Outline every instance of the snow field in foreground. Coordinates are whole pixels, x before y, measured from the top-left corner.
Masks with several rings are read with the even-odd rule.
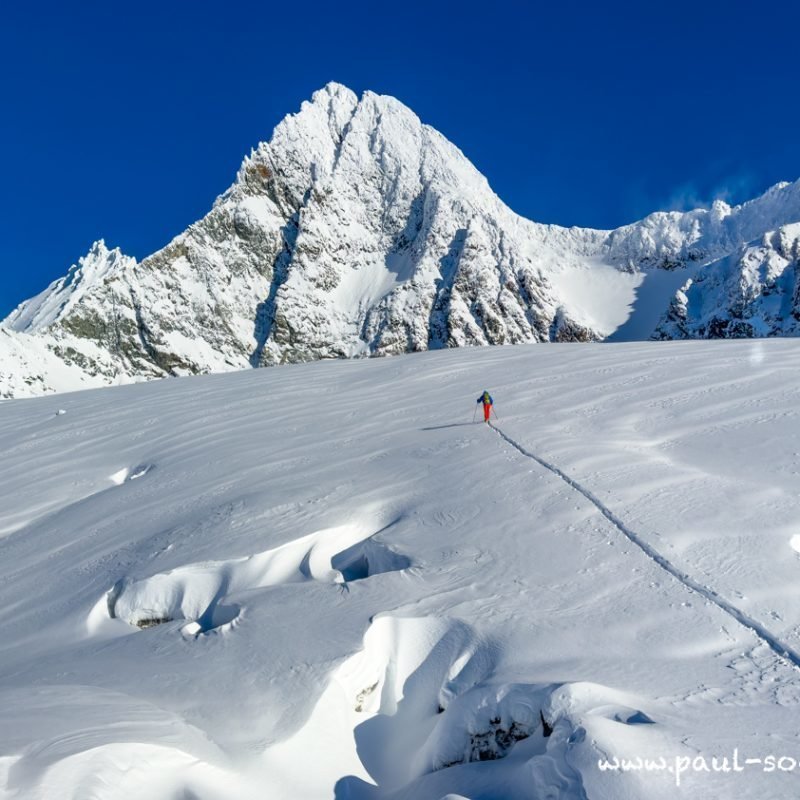
[[[800,342],[774,341],[562,345],[444,351],[382,360],[322,363],[115,388],[0,404],[0,487],[0,798],[366,798],[563,798],[788,797],[800,778],[788,759],[800,759],[796,718],[800,687],[791,654],[800,651],[798,437]],[[784,760],[780,769],[711,770],[711,758],[734,757]],[[664,759],[665,770],[601,771],[597,759]],[[485,387],[496,399],[497,428],[471,423],[476,398]]]

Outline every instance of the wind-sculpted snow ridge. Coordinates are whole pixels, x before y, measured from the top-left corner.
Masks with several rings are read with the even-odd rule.
[[[715,275],[716,263],[767,232],[800,220],[800,183],[777,185],[757,199],[734,208],[718,200],[709,210],[658,213],[614,231],[537,224],[515,214],[493,193],[486,180],[455,146],[395,99],[368,92],[359,97],[342,85],[329,84],[276,127],[270,140],[260,144],[244,160],[232,186],[218,198],[210,212],[161,250],[138,263],[99,242],[66,276],[20,307],[2,323],[9,330],[27,333],[86,382],[108,383],[334,358],[394,354],[464,346],[647,338],[653,333],[676,291],[705,266]],[[24,360],[9,355],[0,394],[18,396],[17,384],[30,378],[28,393],[73,388],[75,383],[48,368],[40,381]],[[680,331],[661,324],[659,336],[694,335],[691,325]]]
[[[342,664],[335,672],[305,725],[297,734],[267,752],[267,768],[300,759],[303,753],[312,749],[321,729],[338,742],[337,769],[349,764],[353,773],[336,781],[336,797],[438,797],[454,792],[490,791],[499,784],[521,787],[527,784],[535,796],[586,799],[580,774],[570,763],[570,753],[583,739],[584,732],[576,730],[571,711],[572,686],[508,684],[491,679],[497,658],[497,643],[481,640],[472,627],[456,619],[386,615],[375,618],[364,637],[363,649]],[[600,686],[589,707],[603,708],[617,698],[615,693]],[[509,760],[496,766],[489,781],[485,763]],[[642,713],[628,709],[628,716]]]
[[[273,549],[234,560],[193,564],[137,581],[122,579],[98,602],[89,617],[89,632],[96,633],[107,619],[120,619],[140,629],[177,620],[189,622],[181,628],[185,635],[190,636],[231,628],[237,621],[240,609],[236,603],[222,604],[221,599],[246,591],[313,580],[339,584],[347,591],[347,581],[364,579],[376,574],[410,567],[409,560],[384,545],[362,525],[346,525],[336,529],[314,533]]]

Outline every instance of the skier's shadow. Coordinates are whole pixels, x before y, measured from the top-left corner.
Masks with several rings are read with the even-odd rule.
[[[427,427],[420,429],[423,431],[431,431],[451,428],[455,427],[470,426],[478,423],[469,423],[464,422],[460,423],[453,423],[439,426]]]

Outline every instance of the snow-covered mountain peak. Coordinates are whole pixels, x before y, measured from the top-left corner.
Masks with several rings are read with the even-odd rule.
[[[342,84],[332,83],[314,93],[311,100],[303,103],[299,112],[288,116],[276,127],[269,142],[261,142],[243,163],[234,186],[220,200],[227,200],[239,190],[247,194],[268,194],[280,206],[282,201],[290,199],[293,206],[303,204],[305,194],[312,184],[323,188],[331,182],[334,172],[343,173],[348,186],[358,189],[357,175],[364,171],[381,173],[390,183],[403,174],[427,185],[436,184],[443,189],[476,191],[497,201],[485,178],[452,143],[432,128],[423,124],[414,112],[396,98],[367,91],[360,97]],[[275,197],[268,183],[276,172],[288,178],[294,189],[303,191],[302,196]]]
[[[339,83],[329,83],[276,126],[271,137],[245,157],[234,181],[204,217],[140,264],[99,242],[63,278],[21,306],[3,323],[8,330],[47,337],[46,347],[86,380],[125,380],[236,369],[326,358],[392,354],[458,346],[649,337],[668,315],[675,292],[706,267],[741,252],[742,247],[800,219],[800,183],[776,185],[755,200],[732,207],[720,199],[706,209],[654,213],[639,222],[612,231],[539,224],[519,216],[503,203],[477,168],[454,145],[395,98],[366,91],[360,96]],[[31,353],[17,364],[22,371],[37,360]],[[13,353],[25,351],[25,340],[14,340]],[[35,385],[62,385],[46,378]]]
[[[95,289],[110,275],[118,271],[132,269],[136,263],[135,259],[124,255],[118,248],[109,249],[102,238],[93,243],[87,254],[70,267],[65,277],[54,282],[43,292],[18,306],[3,322],[3,326],[18,332],[31,333],[45,329],[62,319],[76,306],[87,293]]]
[[[707,263],[727,256],[735,252],[744,244],[755,240],[764,233],[800,219],[800,179],[794,183],[778,183],[756,198],[732,207],[720,199],[714,201],[710,209],[701,208],[686,212],[654,212],[639,222],[624,226],[610,233],[609,246],[611,256],[618,263],[623,263],[672,268],[693,263]]]
[[[329,81],[326,85],[312,93],[311,103],[322,102],[325,98],[329,98],[333,101],[340,101],[352,106],[358,99],[356,93],[347,86],[336,81]]]

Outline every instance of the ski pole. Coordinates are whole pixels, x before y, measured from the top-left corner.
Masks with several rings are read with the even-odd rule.
[[[475,418],[477,411],[477,404],[474,409],[473,417],[472,422],[473,423],[475,422]]]
[[[494,417],[496,421],[499,421],[499,419],[497,415],[493,405],[492,406],[492,414],[494,414]]]

